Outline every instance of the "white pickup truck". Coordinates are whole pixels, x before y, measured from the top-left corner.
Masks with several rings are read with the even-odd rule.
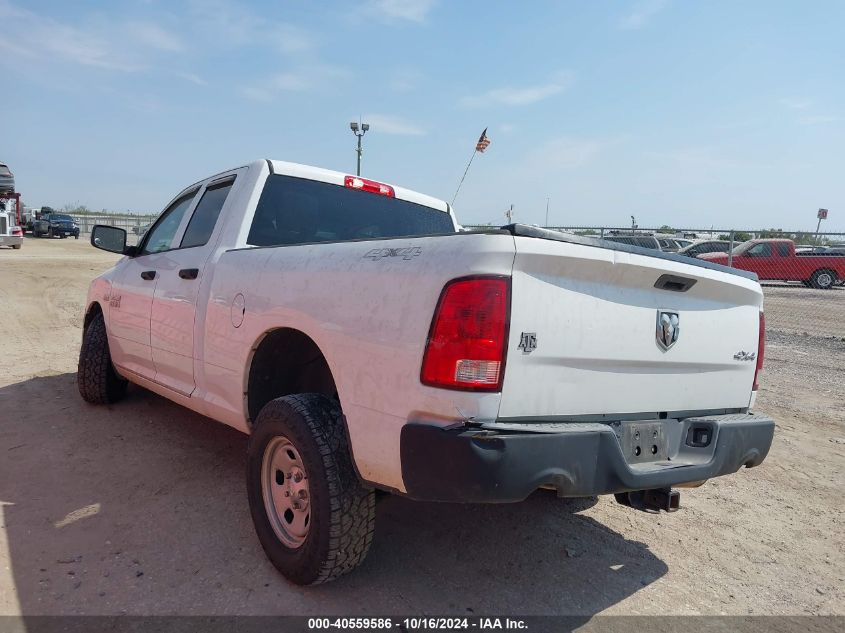
[[[691,485],[762,463],[771,445],[774,422],[752,411],[763,357],[764,329],[761,289],[753,274],[653,250],[515,225],[486,232],[461,232],[448,204],[402,188],[318,168],[266,160],[218,174],[184,189],[167,207],[137,246],[127,246],[125,230],[95,226],[91,244],[126,256],[93,282],[88,295],[78,370],[79,393],[91,404],[119,401],[129,381],[250,435],[247,474],[249,504],[259,540],[273,564],[294,583],[309,584],[332,580],[363,561],[373,537],[376,489],[419,499],[458,502],[515,502],[544,487],[565,498],[615,493],[620,502],[643,510],[676,510],[679,498],[671,486]]]

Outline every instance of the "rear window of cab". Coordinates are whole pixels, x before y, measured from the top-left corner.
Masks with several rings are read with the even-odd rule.
[[[247,239],[249,246],[275,246],[311,243],[362,240],[456,233],[451,216],[446,212],[396,198],[317,181],[276,174],[268,177],[257,206]]]

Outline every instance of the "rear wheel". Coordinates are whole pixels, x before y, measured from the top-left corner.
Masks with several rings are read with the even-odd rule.
[[[810,282],[813,287],[819,289],[830,289],[836,282],[836,274],[829,270],[819,270],[812,274]]]
[[[79,358],[77,374],[78,391],[84,400],[93,404],[107,404],[115,402],[123,398],[126,392],[127,382],[116,373],[112,364],[105,325],[102,313],[95,316],[85,331]]]
[[[250,509],[257,535],[270,561],[286,578],[299,585],[311,585],[330,581],[354,569],[364,560],[373,537],[375,518],[375,494],[358,479],[354,470],[341,411],[335,402],[322,394],[298,394],[271,400],[260,412],[249,441],[247,464],[247,487]]]
[[[16,245],[12,245],[12,248],[17,250],[21,248],[21,244],[14,244]]]

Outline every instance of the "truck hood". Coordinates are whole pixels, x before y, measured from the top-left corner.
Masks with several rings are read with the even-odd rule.
[[[724,253],[705,253],[697,256],[696,258],[710,262],[719,264],[726,265],[728,261],[728,254]]]

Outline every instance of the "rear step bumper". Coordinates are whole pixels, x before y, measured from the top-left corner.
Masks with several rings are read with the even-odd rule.
[[[523,426],[531,431],[520,431],[521,424],[489,424],[482,428],[446,428],[413,422],[403,427],[401,435],[402,474],[408,496],[419,499],[454,502],[513,502],[523,500],[539,487],[552,487],[564,498],[666,488],[733,473],[741,468],[759,465],[769,452],[774,432],[774,420],[750,413],[654,421],[647,421],[649,433],[657,423],[663,425],[657,461],[645,461],[623,454],[623,447],[630,446],[630,435],[624,428],[640,422],[598,423],[531,423]]]

